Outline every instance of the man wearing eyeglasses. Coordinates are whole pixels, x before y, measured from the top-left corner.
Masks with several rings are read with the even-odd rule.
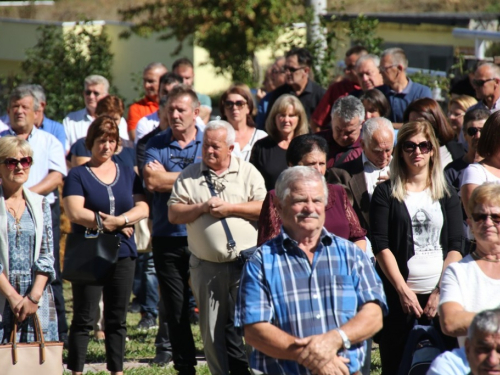
[[[239,158],[230,155],[234,147],[235,133],[234,128],[224,119],[207,123],[203,140],[203,159],[202,163],[192,165],[183,170],[174,185],[169,203],[169,221],[175,224],[186,224],[189,248],[192,254],[189,263],[193,293],[197,301],[200,313],[200,330],[204,345],[205,356],[211,373],[215,375],[230,374],[249,375],[248,363],[241,336],[235,331],[234,324],[235,305],[241,272],[242,263],[240,258],[242,251],[255,247],[257,240],[257,222],[266,193],[264,179],[253,165]]]
[[[74,112],[69,113],[63,121],[63,125],[66,133],[66,144],[65,151],[68,152],[73,144],[80,138],[86,137],[89,126],[95,118],[95,111],[97,106],[97,102],[108,95],[109,86],[109,82],[105,77],[98,75],[91,75],[85,78],[83,95],[84,95],[85,108]],[[128,140],[129,136],[127,130],[127,124],[124,118],[122,116],[119,126],[119,134],[121,138]]]
[[[359,58],[367,54],[368,52],[364,46],[354,46],[346,52],[344,61],[345,65],[344,71],[345,75],[343,80],[339,82],[335,82],[331,84],[316,108],[311,117],[311,123],[314,131],[317,131],[330,125],[331,121],[330,111],[333,105],[338,98],[349,95],[350,92],[360,89],[358,77],[356,73],[356,65]]]
[[[404,111],[410,103],[417,99],[425,97],[432,98],[432,93],[429,87],[412,81],[406,74],[406,70],[408,67],[408,60],[404,51],[400,48],[389,48],[382,52],[379,69],[385,85],[378,88],[387,98],[391,106],[391,113],[389,118],[392,122],[395,129],[399,129],[402,124]]]
[[[294,95],[298,97],[304,107],[308,119],[310,119],[312,114],[318,105],[325,93],[325,89],[309,78],[313,63],[311,54],[306,48],[294,48],[285,54],[285,63],[284,68],[286,76],[286,83],[273,91],[270,97],[267,109],[266,119],[269,114],[274,103],[281,95],[286,94]]]
[[[500,67],[493,63],[483,63],[479,65],[474,74],[474,79],[471,81],[476,92],[476,95],[479,100],[479,102],[468,109],[470,111],[479,108],[490,110],[490,114],[500,110]]]

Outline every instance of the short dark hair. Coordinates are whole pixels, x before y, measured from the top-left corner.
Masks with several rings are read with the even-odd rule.
[[[250,91],[243,88],[239,85],[233,85],[222,94],[219,101],[219,108],[221,115],[221,119],[227,121],[227,116],[225,115],[224,108],[225,101],[226,101],[229,94],[237,94],[241,96],[246,100],[249,112],[246,117],[247,126],[254,127],[256,126],[252,117],[252,114],[254,110],[254,103],[253,98]]]
[[[490,115],[485,123],[483,128],[481,132],[481,137],[479,138],[477,150],[478,154],[484,158],[485,158],[494,154],[500,149],[500,110]]]
[[[183,66],[188,66],[194,69],[194,65],[193,65],[192,61],[185,57],[183,57],[178,59],[173,63],[172,68],[173,71],[177,69],[178,67]]]
[[[391,112],[391,107],[389,102],[386,97],[382,92],[377,89],[370,89],[363,93],[363,94],[360,98],[361,102],[366,101],[376,108],[382,117],[388,118]],[[366,113],[366,108],[365,111]]]
[[[181,84],[183,83],[183,80],[181,76],[177,74],[172,72],[169,72],[164,74],[160,77],[159,84],[161,86],[162,86],[166,84],[171,84],[177,82]]]
[[[192,100],[192,108],[194,109],[200,106],[200,103],[196,94],[189,86],[182,84],[176,86],[169,92],[167,102],[168,103],[180,97],[185,96],[189,96]]]
[[[368,52],[368,51],[365,47],[360,45],[356,45],[348,49],[345,54],[345,57],[349,57],[354,54],[367,54]]]
[[[468,125],[469,122],[488,119],[490,115],[490,111],[483,108],[478,108],[469,111],[465,114],[463,123],[463,127],[462,129],[464,133],[466,132]]]
[[[298,63],[301,65],[306,65],[304,66],[310,67],[312,66],[313,60],[311,53],[305,48],[294,47],[294,48],[287,52],[285,56],[287,58],[293,56],[297,56]]]
[[[104,135],[108,136],[117,141],[117,148],[120,144],[120,139],[118,126],[113,118],[107,115],[103,115],[96,118],[91,124],[88,130],[86,139],[85,140],[85,145],[88,150],[91,150],[93,146],[96,139]]]
[[[288,165],[292,166],[296,166],[302,159],[306,155],[314,150],[318,150],[323,153],[327,156],[329,151],[327,142],[324,138],[317,135],[309,134],[305,134],[296,137],[292,139],[286,152],[286,160]]]
[[[98,101],[95,112],[96,116],[100,116],[105,114],[110,116],[112,114],[118,114],[120,117],[123,116],[124,110],[124,105],[122,100],[117,96],[109,95]]]

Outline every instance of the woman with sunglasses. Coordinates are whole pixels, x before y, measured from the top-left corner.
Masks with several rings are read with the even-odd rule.
[[[132,167],[121,166],[111,159],[120,143],[118,127],[114,119],[108,116],[101,116],[94,120],[89,128],[85,143],[91,154],[90,160],[85,164],[71,169],[65,182],[63,193],[63,203],[65,211],[72,224],[72,230],[77,233],[85,233],[86,228],[97,229],[96,214],[100,215],[105,232],[110,232],[120,238],[117,262],[112,266],[105,278],[96,285],[89,285],[81,283],[72,283],[73,303],[73,317],[70,330],[68,356],[68,368],[73,375],[82,374],[85,362],[89,337],[102,293],[104,306],[105,340],[107,369],[114,375],[122,375],[126,335],[127,331],[126,322],[127,309],[130,298],[137,254],[133,231],[134,224],[147,217],[149,212],[140,179]]]
[[[423,120],[429,122],[432,126],[439,142],[439,149],[436,149],[440,156],[441,162],[441,166],[443,169],[454,160],[462,158],[465,153],[463,146],[455,140],[455,134],[438,103],[434,100],[430,98],[422,98],[414,101],[406,108],[403,118],[404,122]]]
[[[468,206],[471,217],[468,222],[476,241],[476,249],[459,262],[452,264],[445,270],[441,282],[441,296],[439,310],[441,325],[445,333],[451,336],[458,337],[460,348],[464,345],[466,333],[476,313],[488,309],[499,308],[500,302],[500,184],[486,183],[476,188],[469,199]]]
[[[266,121],[266,130],[269,135],[257,141],[253,147],[250,159],[250,162],[257,168],[264,178],[267,191],[274,189],[275,183],[282,171],[287,168],[286,154],[289,144],[295,137],[309,133],[309,125],[305,111],[303,106],[298,98],[294,96],[285,94],[278,98],[271,109]]]
[[[404,124],[399,131],[392,161],[390,180],[377,186],[372,197],[370,208],[370,226],[372,230],[372,247],[377,260],[377,268],[383,281],[390,313],[384,318],[384,327],[381,331],[379,341],[383,375],[391,375],[397,373],[409,333],[416,319],[425,324],[432,320],[439,331],[439,321],[436,316],[439,299],[439,283],[442,272],[448,264],[462,259],[462,215],[459,199],[455,191],[447,185],[442,169],[439,154],[439,144],[431,125],[425,121],[415,121]],[[427,242],[423,244],[416,240],[420,237],[422,216],[417,213],[425,210],[426,215],[425,226]],[[454,339],[448,337],[445,341],[450,348],[455,344]]]
[[[256,141],[267,136],[266,132],[256,129],[252,116],[254,108],[254,103],[250,91],[244,89],[239,85],[233,85],[223,93],[220,99],[219,106],[222,119],[227,121],[232,125],[235,130],[236,136],[232,154],[246,161],[249,161],[252,148]]]
[[[2,182],[0,187],[0,342],[8,342],[15,318],[19,323],[17,337],[18,341],[28,342],[35,341],[32,316],[37,312],[46,341],[58,341],[58,325],[51,283],[55,276],[53,250],[52,226],[50,205],[45,198],[27,189],[24,185],[28,179],[33,159],[33,151],[27,141],[11,136],[0,138],[0,178]]]

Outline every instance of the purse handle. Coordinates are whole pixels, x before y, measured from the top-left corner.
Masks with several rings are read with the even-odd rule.
[[[85,238],[94,239],[104,232],[104,228],[102,222],[102,220],[98,212],[96,210],[95,215],[97,226],[97,231],[94,233],[92,233],[90,228],[86,228],[85,234]]]
[[[45,341],[43,333],[39,319],[36,312],[33,316],[33,320],[35,332],[35,342],[39,344],[40,348],[40,352],[41,364],[45,363]],[[10,342],[12,343],[12,351],[13,363],[17,364],[18,360],[17,351],[17,327],[18,319],[16,315],[13,324],[13,328],[11,332]]]

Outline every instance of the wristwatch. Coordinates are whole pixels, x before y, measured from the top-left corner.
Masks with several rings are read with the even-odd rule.
[[[127,216],[123,214],[120,216],[123,216],[125,220],[125,225],[128,225],[129,224],[129,220]]]
[[[340,335],[343,342],[343,347],[347,350],[349,350],[351,346],[351,343],[348,337],[345,332],[341,329],[339,328],[334,329],[337,331],[338,331],[339,335]]]

